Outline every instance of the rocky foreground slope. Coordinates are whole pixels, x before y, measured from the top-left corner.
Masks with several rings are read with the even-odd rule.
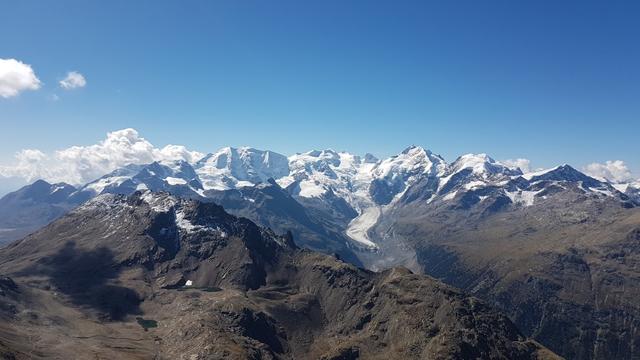
[[[0,352],[4,358],[24,359],[31,358],[209,359],[468,359],[555,359],[555,355],[538,344],[523,337],[511,321],[483,303],[433,279],[396,268],[379,273],[362,270],[330,256],[296,248],[290,236],[279,236],[246,220],[229,215],[216,205],[177,199],[166,194],[145,192],[126,197],[113,195],[99,196],[34,234],[0,251]]]

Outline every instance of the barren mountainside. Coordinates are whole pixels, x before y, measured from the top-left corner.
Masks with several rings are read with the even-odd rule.
[[[427,205],[419,201],[410,201],[396,207],[373,229],[383,258],[393,258],[396,265],[404,264],[465,290],[503,309],[522,331],[562,355],[572,359],[633,359],[640,356],[639,340],[640,306],[638,299],[640,284],[638,265],[640,237],[640,208],[627,208],[620,201],[587,193],[568,182],[551,197],[538,196],[530,207],[503,202],[498,211],[494,205],[501,203],[501,195],[484,192],[482,201],[467,201],[473,195],[461,194],[458,202]]]
[[[555,359],[555,355],[537,343],[523,337],[510,320],[481,301],[466,295],[432,278],[397,268],[378,273],[360,269],[333,257],[297,248],[291,236],[279,236],[246,220],[229,215],[218,205],[176,198],[164,193],[144,192],[130,196],[108,195],[99,196],[32,235],[0,250],[0,350],[5,358],[77,358],[79,353],[86,358],[177,359],[344,359],[435,358]]]

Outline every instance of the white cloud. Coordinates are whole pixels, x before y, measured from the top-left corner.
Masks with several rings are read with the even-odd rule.
[[[0,175],[7,177],[19,177],[31,181],[41,178],[51,182],[65,182],[76,185],[84,184],[120,167],[130,164],[144,164],[159,161],[184,160],[193,163],[205,155],[195,151],[188,151],[184,146],[174,145],[168,145],[162,148],[155,147],[150,142],[139,136],[137,131],[129,128],[108,133],[106,138],[96,144],[88,146],[74,146],[48,154],[38,150],[30,149],[23,150],[16,154],[16,164],[9,166],[0,166]]]
[[[16,96],[21,92],[27,90],[36,90],[40,88],[41,84],[30,65],[22,63],[23,62],[13,59],[0,59],[0,97],[7,98]]]
[[[501,163],[506,166],[513,169],[519,168],[523,173],[528,173],[531,171],[530,166],[530,159],[519,158],[517,159],[509,159],[500,161],[500,164]]]
[[[84,76],[80,73],[76,71],[70,71],[67,75],[63,80],[59,81],[60,86],[64,89],[69,90],[79,88],[86,86],[86,80]]]
[[[30,179],[35,179],[40,174],[47,172],[46,162],[48,158],[47,155],[40,151],[35,149],[25,149],[18,152],[15,156],[17,163],[13,166],[14,172],[4,172],[2,168],[0,168],[0,174],[1,174],[7,177],[15,176]]]
[[[605,179],[614,183],[621,183],[633,181],[633,176],[623,160],[615,160],[613,161],[606,161],[604,164],[600,163],[591,163],[584,168],[585,173],[596,178]]]

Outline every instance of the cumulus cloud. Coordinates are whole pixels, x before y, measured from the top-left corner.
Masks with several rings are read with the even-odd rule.
[[[8,172],[4,173],[0,167],[0,173],[7,177],[16,176],[28,179],[37,178],[39,174],[41,174],[47,171],[46,165],[47,155],[36,149],[25,149],[18,152],[15,156],[17,163],[13,166],[14,172]]]
[[[36,90],[40,88],[41,84],[30,65],[14,59],[0,59],[0,97],[7,98],[16,96],[21,92],[27,90]]]
[[[593,177],[604,179],[614,183],[625,183],[633,180],[633,176],[624,161],[620,160],[614,160],[612,161],[607,161],[604,163],[593,163],[589,164],[583,169],[585,173]]]
[[[519,158],[517,159],[509,159],[500,161],[500,164],[501,163],[506,166],[513,169],[519,168],[523,173],[528,173],[531,171],[530,166],[530,159]]]
[[[64,89],[69,90],[79,88],[86,86],[86,80],[84,76],[80,73],[76,71],[70,71],[67,75],[63,80],[59,81],[60,86]]]
[[[175,145],[168,145],[162,148],[157,148],[148,141],[140,136],[136,130],[129,128],[108,133],[105,139],[93,145],[87,146],[74,146],[47,154],[35,149],[22,150],[16,154],[16,163],[10,166],[0,166],[0,175],[7,177],[19,177],[29,181],[44,179],[51,182],[65,182],[76,185],[84,184],[125,165],[132,164],[144,164],[156,161],[163,161],[184,160],[193,163],[205,155],[196,151],[190,151],[183,146]]]

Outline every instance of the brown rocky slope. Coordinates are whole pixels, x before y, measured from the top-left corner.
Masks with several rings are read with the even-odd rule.
[[[423,272],[477,296],[504,311],[523,333],[535,339],[562,356],[573,359],[636,359],[640,357],[640,227],[640,208],[629,208],[616,199],[587,193],[577,185],[569,182],[557,184],[555,194],[540,193],[531,207],[513,204],[483,188],[483,200],[466,205],[463,201],[471,196],[468,192],[449,202],[434,202],[427,206],[421,201],[408,201],[395,208],[375,230],[380,241],[382,255],[401,247],[403,253],[412,255],[393,264],[411,266],[417,272]]]
[[[550,359],[558,357],[537,343],[522,336],[511,321],[482,302],[432,278],[413,274],[403,269],[393,269],[378,273],[362,270],[332,257],[296,248],[290,236],[277,236],[245,219],[233,217],[215,205],[177,199],[165,194],[137,193],[129,197],[106,195],[96,198],[34,234],[0,251],[0,318],[0,352],[6,358],[22,359],[33,358],[209,359]]]

